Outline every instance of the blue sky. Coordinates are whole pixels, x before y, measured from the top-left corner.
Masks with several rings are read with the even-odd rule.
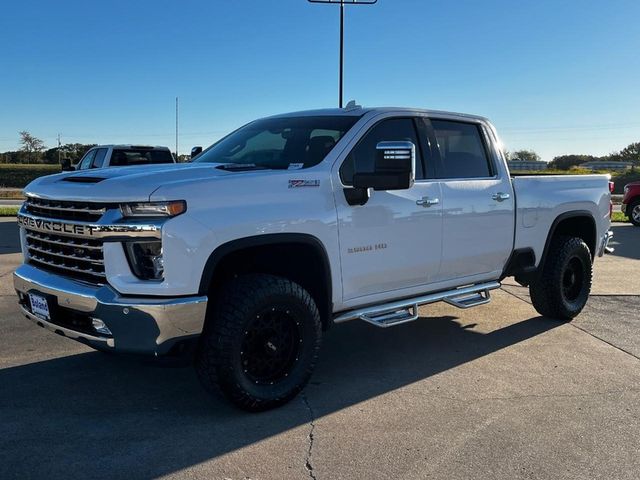
[[[26,129],[53,147],[59,132],[63,142],[102,143],[147,143],[175,146],[174,97],[180,97],[180,153],[186,153],[193,144],[208,145],[230,130],[256,117],[293,110],[337,106],[338,6],[310,4],[305,0],[149,1],[138,0],[98,2],[21,0],[4,2],[0,19],[0,151],[18,148],[18,131]],[[549,161],[557,154],[576,153],[606,154],[640,138],[640,3],[636,0],[524,0],[457,0],[379,0],[378,5],[350,7],[346,13],[346,48],[345,97],[367,106],[412,106],[483,114],[494,121],[508,149],[533,148]]]

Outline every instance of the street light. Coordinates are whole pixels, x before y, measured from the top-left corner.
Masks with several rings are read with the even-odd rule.
[[[340,51],[339,56],[339,108],[343,108],[343,79],[344,57],[344,5],[368,5],[375,4],[378,0],[307,0],[311,3],[338,4],[340,5],[340,43],[339,47]]]

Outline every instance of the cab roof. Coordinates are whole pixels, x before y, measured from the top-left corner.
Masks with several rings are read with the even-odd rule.
[[[354,106],[356,107],[320,109],[292,112],[275,115],[269,118],[280,118],[310,116],[349,116],[360,117],[369,113],[380,113],[421,114],[451,117],[464,118],[480,121],[489,121],[486,117],[477,115],[454,112],[405,107],[368,107]]]

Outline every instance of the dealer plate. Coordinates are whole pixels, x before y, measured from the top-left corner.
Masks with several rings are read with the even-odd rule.
[[[37,316],[45,320],[50,320],[50,315],[48,303],[46,298],[37,294],[29,293],[30,304],[32,313]]]

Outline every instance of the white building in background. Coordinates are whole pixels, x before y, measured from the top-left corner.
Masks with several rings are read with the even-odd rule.
[[[547,169],[547,162],[541,161],[535,161],[513,160],[508,160],[508,166],[511,171],[539,171]]]
[[[590,161],[578,165],[582,168],[594,170],[599,170],[620,171],[627,170],[631,168],[633,164],[629,162],[615,161]]]

